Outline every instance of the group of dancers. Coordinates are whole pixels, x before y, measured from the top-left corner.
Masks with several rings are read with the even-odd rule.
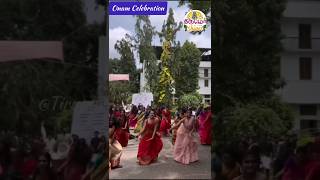
[[[173,124],[171,124],[171,118],[172,118],[170,110],[166,107],[154,109],[149,106],[146,108],[140,105],[138,107],[133,105],[130,111],[120,106],[112,106],[109,111],[109,170],[122,167],[120,164],[120,160],[123,148],[127,146],[130,138],[139,138],[139,143],[137,157],[137,162],[141,165],[148,165],[156,161],[157,161],[159,154],[163,147],[162,137],[172,135],[173,155],[175,161],[184,164],[189,164],[198,161],[198,143],[196,134],[199,133],[200,143],[204,145],[211,145],[212,129],[212,115],[210,106],[200,107],[198,109],[190,108],[183,108],[175,113]],[[135,136],[131,135],[129,129],[134,129]]]

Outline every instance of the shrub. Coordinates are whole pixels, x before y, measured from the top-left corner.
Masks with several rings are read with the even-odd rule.
[[[180,97],[178,101],[178,106],[179,108],[186,107],[197,107],[202,104],[202,99],[201,95],[200,95],[197,93],[189,93],[191,94],[186,94]]]

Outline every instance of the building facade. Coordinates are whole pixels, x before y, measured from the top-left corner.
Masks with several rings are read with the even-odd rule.
[[[198,90],[199,94],[203,96],[203,103],[211,103],[211,50],[208,48],[199,48],[199,49],[202,53],[200,64],[198,70],[199,68],[199,74],[198,85],[199,89]],[[145,63],[144,61],[142,67],[142,71],[140,74],[140,92],[148,92],[147,88],[146,87],[147,81],[145,75]],[[162,53],[162,48],[160,47],[155,47],[158,59],[160,59],[161,51]],[[162,61],[158,60],[158,64]],[[177,98],[172,99],[175,101],[176,99]]]
[[[199,77],[198,84],[199,88],[198,90],[199,94],[203,96],[203,102],[206,103],[210,104],[211,102],[211,90],[212,86],[211,81],[211,49],[210,51],[204,52],[202,55],[202,56],[199,67]]]
[[[290,104],[295,113],[295,117],[294,130],[300,130],[316,128],[320,128],[320,12],[320,1],[293,0],[289,0],[282,19],[282,33],[284,34],[283,45],[284,50],[281,55],[281,76],[285,81],[285,86],[278,91],[284,101]]]

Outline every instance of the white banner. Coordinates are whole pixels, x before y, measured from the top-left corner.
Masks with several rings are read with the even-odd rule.
[[[153,94],[151,93],[138,93],[140,94],[136,93],[138,94],[133,94],[132,99],[132,104],[136,105],[137,107],[140,103],[141,104],[145,107],[148,107],[146,106],[151,105],[151,103],[153,100]]]
[[[95,131],[99,131],[100,135],[104,135],[107,139],[108,133],[107,111],[107,109],[105,105],[102,101],[86,101],[82,102],[77,102],[74,108],[72,124],[71,133],[77,135],[81,138],[85,138],[88,144],[90,144],[91,139],[93,136]]]

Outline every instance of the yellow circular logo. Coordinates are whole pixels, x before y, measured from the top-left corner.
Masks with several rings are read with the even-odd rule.
[[[187,12],[184,19],[184,25],[185,31],[194,32],[200,32],[204,31],[207,27],[207,19],[205,15],[202,11],[198,10],[191,10]]]

